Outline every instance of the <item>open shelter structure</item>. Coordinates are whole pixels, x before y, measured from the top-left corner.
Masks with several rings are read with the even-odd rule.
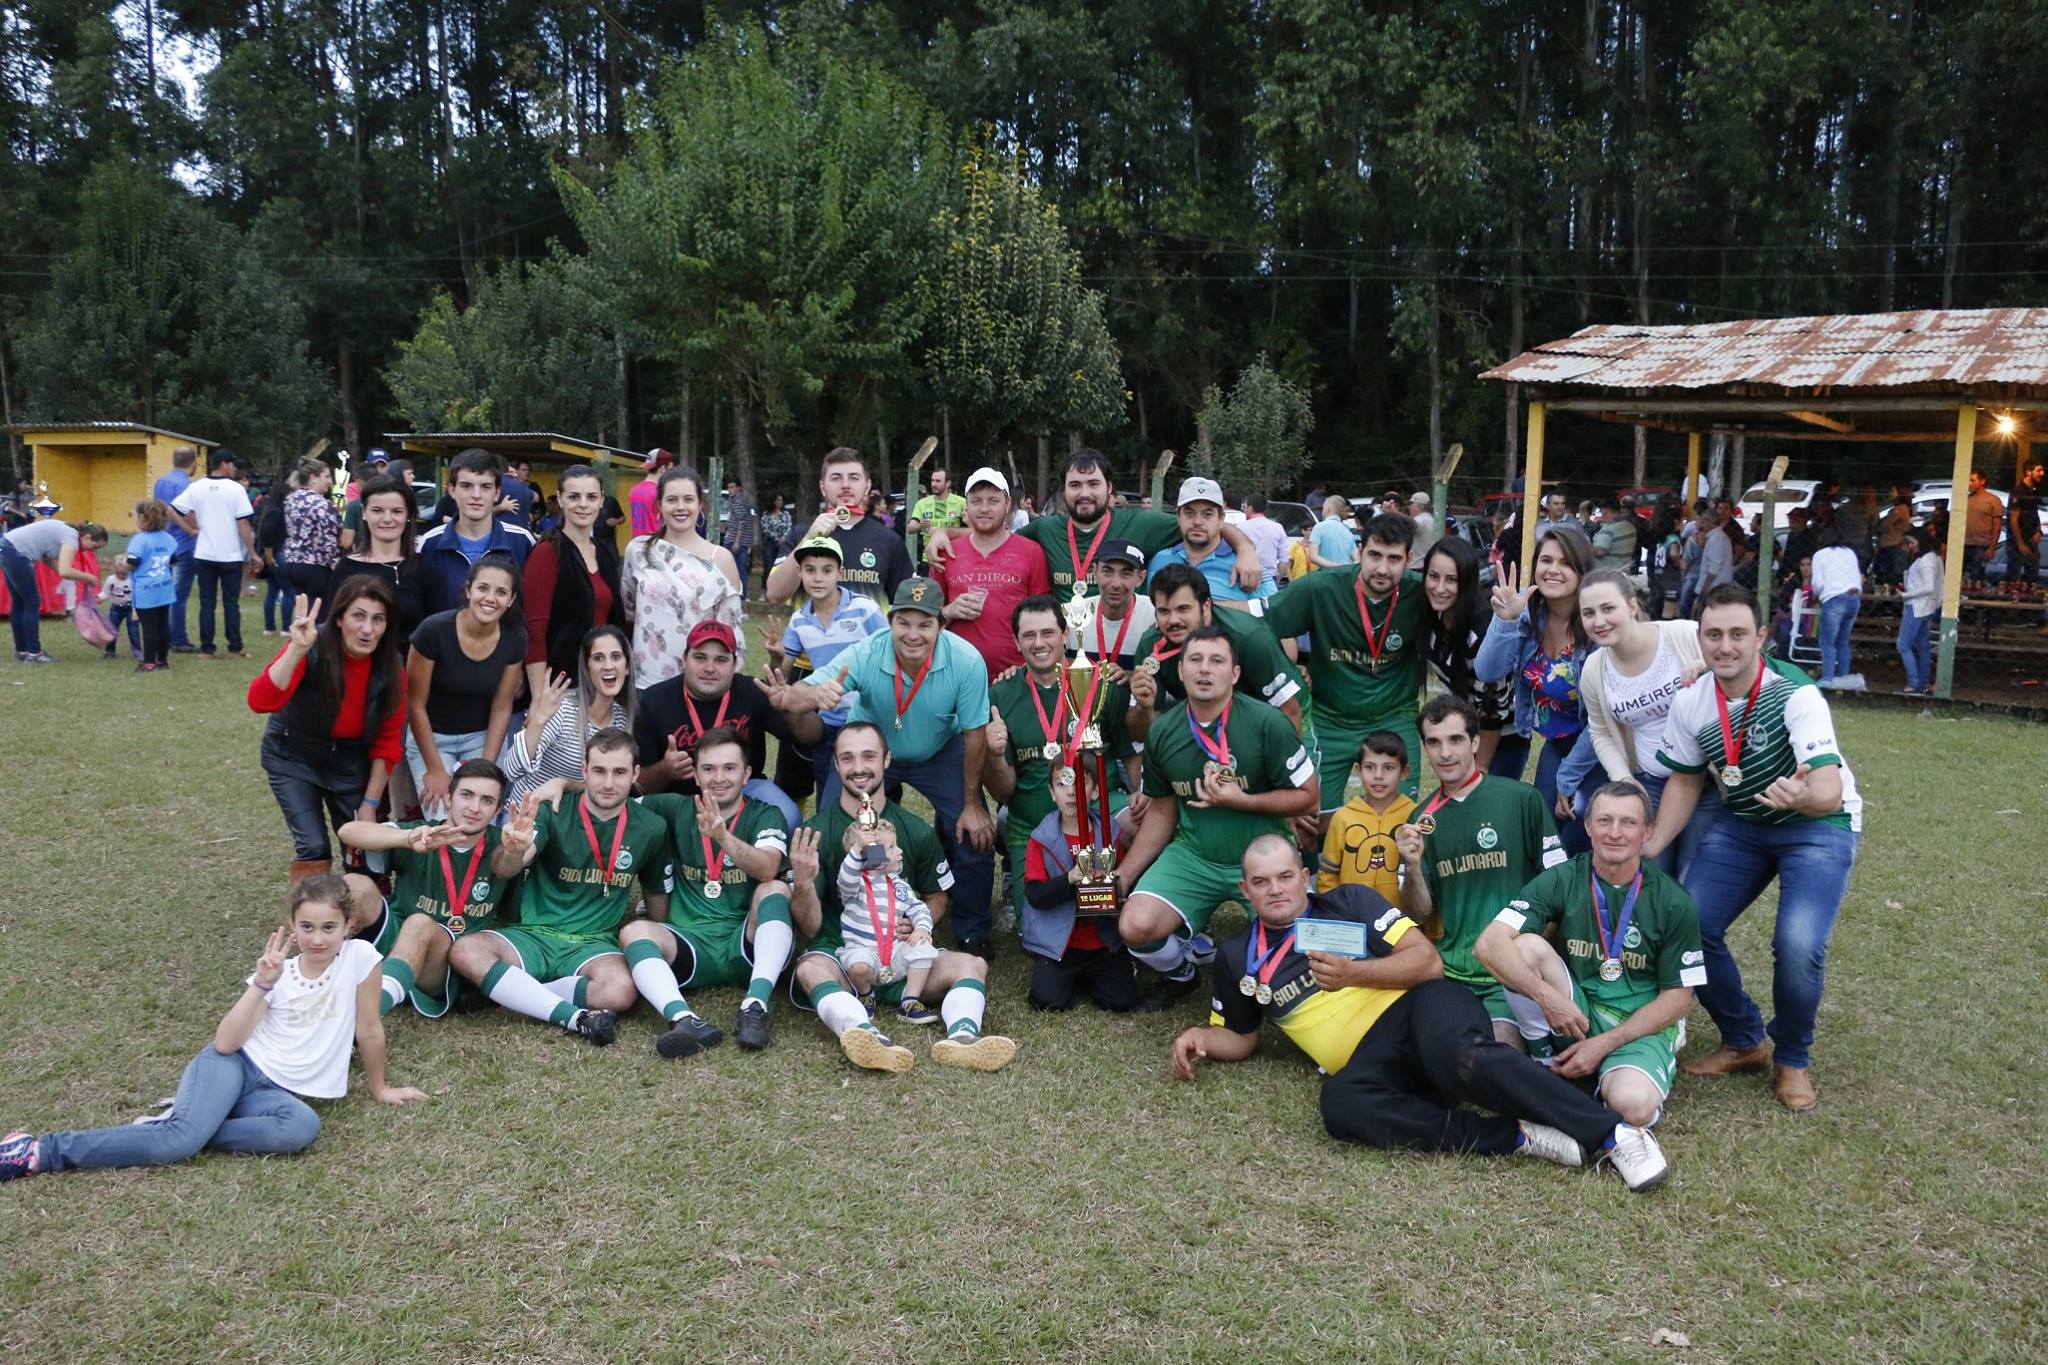
[[[204,474],[206,455],[218,442],[127,422],[98,421],[63,423],[21,423],[7,429],[18,434],[31,453],[32,477],[62,509],[66,521],[95,520],[119,532],[130,526],[135,503],[149,496],[156,480],[172,470],[173,452],[180,446],[192,446],[200,457],[196,473]]]
[[[1519,385],[1528,401],[1523,526],[1534,526],[1542,481],[1546,424],[1552,412],[1570,412],[1613,423],[1688,435],[1687,506],[1697,485],[1703,435],[1724,434],[1761,442],[1911,442],[1953,444],[1954,459],[1936,684],[1937,696],[1951,698],[1961,596],[1968,477],[1980,437],[2012,440],[2017,468],[2026,467],[2036,427],[2048,428],[2048,307],[1795,317],[1689,325],[1599,324],[1523,353],[1479,377]],[[1525,535],[1521,571],[1527,581],[1534,542]]]

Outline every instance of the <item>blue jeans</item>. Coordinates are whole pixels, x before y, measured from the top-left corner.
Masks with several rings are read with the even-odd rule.
[[[287,584],[287,575],[281,566],[274,565],[269,571],[263,605],[264,631],[269,632],[283,629],[288,631],[293,607],[292,595]]]
[[[108,620],[116,635],[116,642],[110,642],[104,651],[107,657],[114,657],[117,651],[116,646],[124,625],[133,656],[139,661],[143,657],[139,619],[132,604],[111,606],[108,612]]]
[[[1725,814],[1726,808],[1717,787],[1710,778],[1703,777],[1694,813],[1681,833],[1654,861],[1667,874],[1682,881],[1706,835]],[[1651,797],[1653,815],[1661,803],[1662,794],[1668,781],[1668,773],[1637,771],[1634,776]],[[1592,790],[1584,790],[1583,797],[1589,798]]]
[[[1527,770],[1527,764],[1531,743],[1529,737],[1517,734],[1510,730],[1502,730],[1488,770],[1490,775],[1504,777],[1517,781],[1522,781]]]
[[[292,1154],[306,1149],[316,1138],[321,1122],[312,1107],[272,1081],[243,1053],[223,1054],[210,1044],[189,1063],[182,1076],[170,1116],[161,1121],[47,1135],[40,1140],[41,1167],[50,1173],[70,1169],[158,1165],[190,1159],[203,1149],[256,1154]]]
[[[40,591],[32,561],[4,541],[0,539],[0,575],[4,577],[10,597],[9,617],[14,649],[17,654],[40,654]]]
[[[1908,605],[1902,608],[1901,622],[1897,640],[1897,649],[1904,667],[1907,689],[1914,690],[1932,687],[1935,679],[1932,646],[1932,626],[1937,617],[1934,613],[1918,614]]]
[[[949,916],[958,941],[987,940],[992,927],[991,899],[994,881],[994,853],[957,840],[955,830],[964,807],[964,739],[957,734],[931,758],[915,763],[892,759],[885,773],[885,783],[903,783],[923,794],[933,807],[936,830],[955,880],[950,896]],[[841,785],[835,769],[819,802],[820,809],[838,801]]]
[[[187,623],[188,604],[191,597],[196,574],[196,558],[194,552],[188,551],[173,558],[172,564],[175,599],[171,611],[171,647],[176,648],[190,648]]]
[[[444,769],[451,777],[462,763],[472,758],[495,757],[485,752],[486,731],[447,733],[434,731],[433,741]],[[404,730],[404,754],[416,791],[423,791],[426,774],[425,762],[409,723]],[[432,820],[446,819],[445,808],[431,814],[422,809],[423,817]]]
[[[1681,618],[1691,619],[1694,602],[1699,592],[1701,574],[1697,565],[1683,575],[1679,592],[1678,613]]]
[[[1576,735],[1556,740],[1545,740],[1539,752],[1537,769],[1533,782],[1555,820],[1558,770],[1576,742]],[[1581,820],[1575,818],[1569,821],[1557,821],[1562,847],[1568,857],[1590,850],[1591,845]]]
[[[1719,1028],[1724,1046],[1748,1049],[1771,1037],[1777,1066],[1807,1067],[1823,982],[1828,938],[1842,904],[1861,836],[1841,826],[1805,818],[1770,826],[1730,816],[1720,819],[1704,837],[1683,882],[1697,903],[1708,981],[1695,992]],[[1759,1007],[1744,990],[1739,970],[1724,941],[1729,928],[1776,877],[1779,883],[1779,907],[1772,938],[1774,1015],[1767,1030]]]
[[[213,654],[215,642],[215,608],[218,595],[224,625],[227,651],[231,653],[241,652],[244,647],[241,633],[240,602],[243,566],[242,562],[197,561],[197,574],[200,602],[200,653]]]
[[[1861,595],[1856,592],[1845,592],[1827,600],[1821,606],[1819,624],[1819,645],[1822,657],[1822,680],[1829,680],[1851,673],[1850,656],[1851,630],[1860,611]]]

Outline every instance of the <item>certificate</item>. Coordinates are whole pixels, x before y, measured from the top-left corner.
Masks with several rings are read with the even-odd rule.
[[[1304,953],[1315,952],[1363,960],[1370,955],[1367,944],[1367,926],[1363,923],[1344,920],[1301,917],[1294,922],[1297,950]]]

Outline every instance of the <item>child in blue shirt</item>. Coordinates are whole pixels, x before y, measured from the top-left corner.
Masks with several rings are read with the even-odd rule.
[[[136,504],[135,519],[138,531],[129,541],[125,553],[132,570],[132,590],[135,615],[141,625],[142,645],[137,671],[152,672],[169,668],[170,618],[175,601],[172,561],[178,543],[168,531],[169,510],[165,503],[151,497]]]
[[[843,550],[830,536],[804,540],[792,554],[798,566],[805,601],[792,612],[779,646],[793,681],[811,673],[824,673],[840,654],[875,632],[888,630],[887,617],[873,598],[840,586]],[[849,692],[840,705],[819,715],[826,734],[812,748],[813,769],[821,793],[831,772],[833,748],[857,694]]]

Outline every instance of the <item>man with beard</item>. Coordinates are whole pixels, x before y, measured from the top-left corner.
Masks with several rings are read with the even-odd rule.
[[[1129,728],[1140,739],[1150,730],[1154,715],[1185,697],[1181,656],[1188,637],[1199,628],[1214,627],[1230,637],[1239,666],[1238,692],[1281,710],[1304,739],[1313,742],[1304,708],[1304,679],[1267,624],[1243,612],[1215,612],[1207,579],[1188,565],[1170,565],[1157,571],[1148,588],[1154,609],[1154,626],[1137,642],[1138,661],[1128,682],[1134,709]]]

